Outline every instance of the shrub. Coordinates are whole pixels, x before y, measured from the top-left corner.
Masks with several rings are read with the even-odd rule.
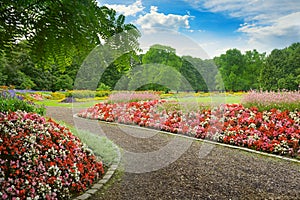
[[[71,77],[69,75],[65,74],[66,75],[62,75],[57,78],[55,84],[54,83],[55,90],[71,90],[73,87],[73,81]]]
[[[45,108],[42,106],[38,106],[32,103],[18,99],[19,98],[4,98],[0,97],[0,111],[3,112],[14,112],[18,110],[29,112],[34,112],[43,115],[45,114]]]
[[[0,96],[0,112],[14,112],[18,110],[29,112],[34,112],[43,115],[45,114],[45,107],[41,106],[38,106],[31,102],[24,100],[18,96],[14,95],[14,96],[9,93],[3,90]]]
[[[107,96],[112,93],[109,91],[99,91],[83,90],[71,90],[73,91],[69,91],[66,93],[66,97],[71,97],[81,99],[86,98],[103,97]]]
[[[54,100],[60,100],[65,98],[66,96],[64,93],[60,92],[54,92],[52,93],[51,94],[51,99]]]
[[[111,87],[106,85],[103,83],[101,83],[97,89],[97,91],[110,91],[111,89]]]
[[[87,90],[71,90],[73,91],[69,91],[66,93],[66,97],[72,97],[81,99],[82,98],[94,98],[95,96],[96,91],[95,93],[95,91]]]
[[[95,95],[97,97],[106,97],[110,95],[111,93],[111,91],[105,90],[101,91],[97,91]]]

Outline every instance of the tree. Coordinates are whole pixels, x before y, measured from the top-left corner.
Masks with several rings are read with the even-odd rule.
[[[260,53],[256,50],[255,49],[251,51],[246,51],[244,55],[245,63],[245,70],[243,74],[242,75],[243,80],[244,78],[244,82],[245,84],[243,90],[258,89],[260,89],[260,75],[261,71],[265,64],[265,53]]]
[[[260,89],[260,77],[261,71],[265,63],[265,53],[260,54],[257,50],[250,51],[246,51],[244,55],[238,49],[231,49],[225,52],[227,54],[223,54],[219,57],[215,57],[214,60],[218,67],[220,72],[217,77],[218,77],[217,81],[223,80],[226,90],[238,91],[239,90]],[[218,83],[217,85],[223,85]]]
[[[0,50],[2,57],[5,56],[7,60],[16,60],[15,53],[21,49],[16,47],[23,43],[21,51],[26,51],[31,61],[36,68],[40,68],[43,72],[48,71],[52,72],[53,65],[58,71],[57,76],[63,75],[66,71],[72,67],[77,68],[70,73],[70,77],[75,78],[77,71],[88,54],[98,45],[102,45],[100,38],[109,43],[111,49],[120,50],[121,46],[131,47],[128,52],[119,58],[118,67],[122,61],[124,66],[128,67],[130,62],[129,60],[139,49],[138,38],[140,34],[136,27],[131,24],[125,24],[125,16],[121,15],[117,17],[115,11],[106,7],[98,7],[96,0],[87,0],[79,1],[69,0],[47,1],[43,0],[39,1],[35,0],[13,1],[4,0],[0,2]],[[108,39],[116,35],[120,37],[114,37],[115,41]],[[15,68],[9,63],[6,68]]]
[[[241,52],[237,49],[229,49],[231,50],[227,50],[225,54],[223,54],[219,57],[213,58],[216,63],[222,76],[222,78],[226,90],[233,90],[231,91],[244,90],[245,88],[245,83],[243,79],[241,78],[236,78],[239,77],[244,73],[245,69],[245,61],[243,56]]]
[[[170,66],[174,68],[179,71],[182,65],[182,61],[180,57],[176,55],[176,51],[174,48],[167,46],[156,44],[154,46],[153,44],[144,56],[143,55],[142,62],[144,64],[150,64],[152,63],[163,64],[167,66]]]
[[[182,58],[183,62],[182,66],[180,70],[181,74],[186,78],[191,85],[195,92],[196,91],[208,91],[209,85],[210,84],[206,82],[206,79],[208,76],[209,78],[211,73],[214,73],[213,70],[206,70],[204,64],[205,66],[205,61],[203,61],[199,58],[194,58],[190,56],[183,56]],[[206,76],[206,78],[203,77]]]
[[[66,74],[64,75],[60,75],[56,80],[54,85],[54,89],[57,90],[71,90],[73,87],[73,81],[71,77]]]
[[[295,90],[299,89],[300,79],[299,80],[300,74],[300,43],[295,43],[283,49],[274,49],[271,53],[266,59],[266,63],[263,68],[261,74],[261,79],[262,88],[266,90],[276,90],[280,89]]]

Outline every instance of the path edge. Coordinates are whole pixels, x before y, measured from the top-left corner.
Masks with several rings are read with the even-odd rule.
[[[112,143],[114,146],[115,151],[117,152],[117,156],[112,162],[106,173],[104,175],[99,181],[93,184],[91,188],[86,191],[82,194],[72,199],[75,200],[86,200],[93,196],[96,192],[100,190],[112,177],[115,172],[119,166],[121,159],[121,154],[120,149],[113,141]],[[77,117],[77,114],[73,115],[74,119],[75,117],[78,118],[85,119],[87,118],[82,118],[78,116]]]
[[[98,122],[107,124],[123,126],[145,130],[155,130],[160,133],[165,134],[171,135],[193,140],[202,142],[214,145],[221,146],[229,148],[253,153],[265,156],[279,159],[283,160],[300,164],[300,160],[284,156],[268,153],[251,149],[244,147],[237,146],[208,140],[193,137],[181,134],[172,133],[170,132],[153,129],[139,126],[137,125],[124,124],[115,122],[109,122],[98,120],[97,119]],[[75,114],[74,117],[90,120],[97,120],[95,119],[85,118],[77,116],[77,114]]]

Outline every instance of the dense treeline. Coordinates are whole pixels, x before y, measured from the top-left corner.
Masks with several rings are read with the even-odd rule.
[[[158,74],[153,70],[144,70],[139,69],[139,73],[135,72],[136,76],[129,77],[123,84],[124,88],[135,89],[167,90],[167,87],[154,83],[159,83],[161,79],[165,79],[170,75],[172,78],[171,82],[176,83],[177,79],[177,85],[184,85],[184,87],[177,86],[178,90],[210,91],[215,90],[238,91],[247,91],[252,89],[263,90],[276,90],[280,89],[293,90],[299,89],[300,81],[300,43],[294,43],[288,47],[281,49],[275,49],[268,55],[265,53],[259,53],[257,50],[247,51],[243,54],[239,49],[228,49],[226,53],[212,59],[204,60],[198,58],[194,58],[190,56],[178,56],[173,48],[161,45],[154,45],[144,54],[140,56],[140,65],[146,65],[150,68],[155,64],[164,64],[159,66],[161,69]],[[183,80],[178,80],[179,76],[171,76],[171,71],[162,66],[170,66],[179,72],[181,76],[189,83],[188,87]],[[148,82],[155,82],[150,84],[145,85],[141,88],[134,88],[129,85],[134,82],[145,82],[143,77],[148,77]],[[113,83],[110,87],[114,87]],[[134,66],[131,71],[134,71]]]
[[[268,56],[264,53],[260,53],[255,50],[251,51],[246,51],[244,55],[238,49],[229,49],[226,53],[214,58],[216,64],[222,77],[223,82],[226,90],[231,90],[233,91],[254,89],[273,90],[283,89],[290,90],[295,90],[299,89],[300,81],[300,43],[294,43],[288,47],[281,49],[274,49]],[[217,80],[217,86],[218,84],[218,78]]]
[[[204,60],[187,56],[178,56],[174,48],[157,44],[152,46],[145,54],[138,54],[140,50],[138,40],[140,33],[134,25],[125,23],[125,16],[121,15],[117,16],[115,11],[106,7],[99,7],[94,0],[75,1],[71,0],[49,1],[5,1],[0,2],[0,85],[12,85],[19,89],[51,90],[82,89],[94,89],[98,87],[106,89],[157,90],[167,91],[172,90],[206,91],[213,90],[244,91],[252,89],[275,90],[280,89],[297,90],[300,83],[300,43],[295,43],[283,49],[275,49],[268,55],[254,50],[243,53],[237,49],[230,49],[224,54],[209,60]],[[90,56],[92,51],[94,57]]]

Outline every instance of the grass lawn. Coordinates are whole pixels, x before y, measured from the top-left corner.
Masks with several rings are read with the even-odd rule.
[[[44,100],[42,101],[35,101],[34,103],[38,105],[42,105],[52,107],[58,107],[75,108],[86,108],[91,107],[100,102],[104,100],[92,100],[83,102],[67,103],[61,103],[57,100]]]
[[[92,149],[95,155],[101,158],[102,162],[107,166],[109,166],[114,160],[118,155],[118,154],[112,141],[111,141],[106,137],[96,135],[88,131],[83,130],[79,130],[72,126],[67,124],[63,121],[59,121],[59,124],[69,128],[73,134],[79,138],[84,144],[88,145],[89,148]]]
[[[226,103],[230,104],[235,103],[240,103],[241,99],[242,99],[242,95],[212,95],[210,96],[205,96],[193,97],[195,96],[187,97],[180,97],[176,98],[173,97],[168,99],[168,100],[172,100],[184,103],[206,103],[211,104],[209,103],[215,104],[213,103],[221,104]]]
[[[219,104],[230,103],[228,104],[236,103],[240,103],[242,96],[243,95],[232,95],[228,94],[224,95],[216,94],[211,94],[213,95],[199,96],[177,96],[179,97],[173,96],[166,99],[170,101],[175,101],[181,103],[186,103],[195,105],[196,104],[202,104],[202,103],[211,105],[215,104]],[[42,105],[52,107],[56,107],[77,108],[87,108],[91,107],[100,102],[104,102],[106,100],[82,99],[84,100],[80,100],[80,102],[70,103],[62,103],[61,104],[59,100],[51,100],[35,101],[35,104],[40,105]]]

